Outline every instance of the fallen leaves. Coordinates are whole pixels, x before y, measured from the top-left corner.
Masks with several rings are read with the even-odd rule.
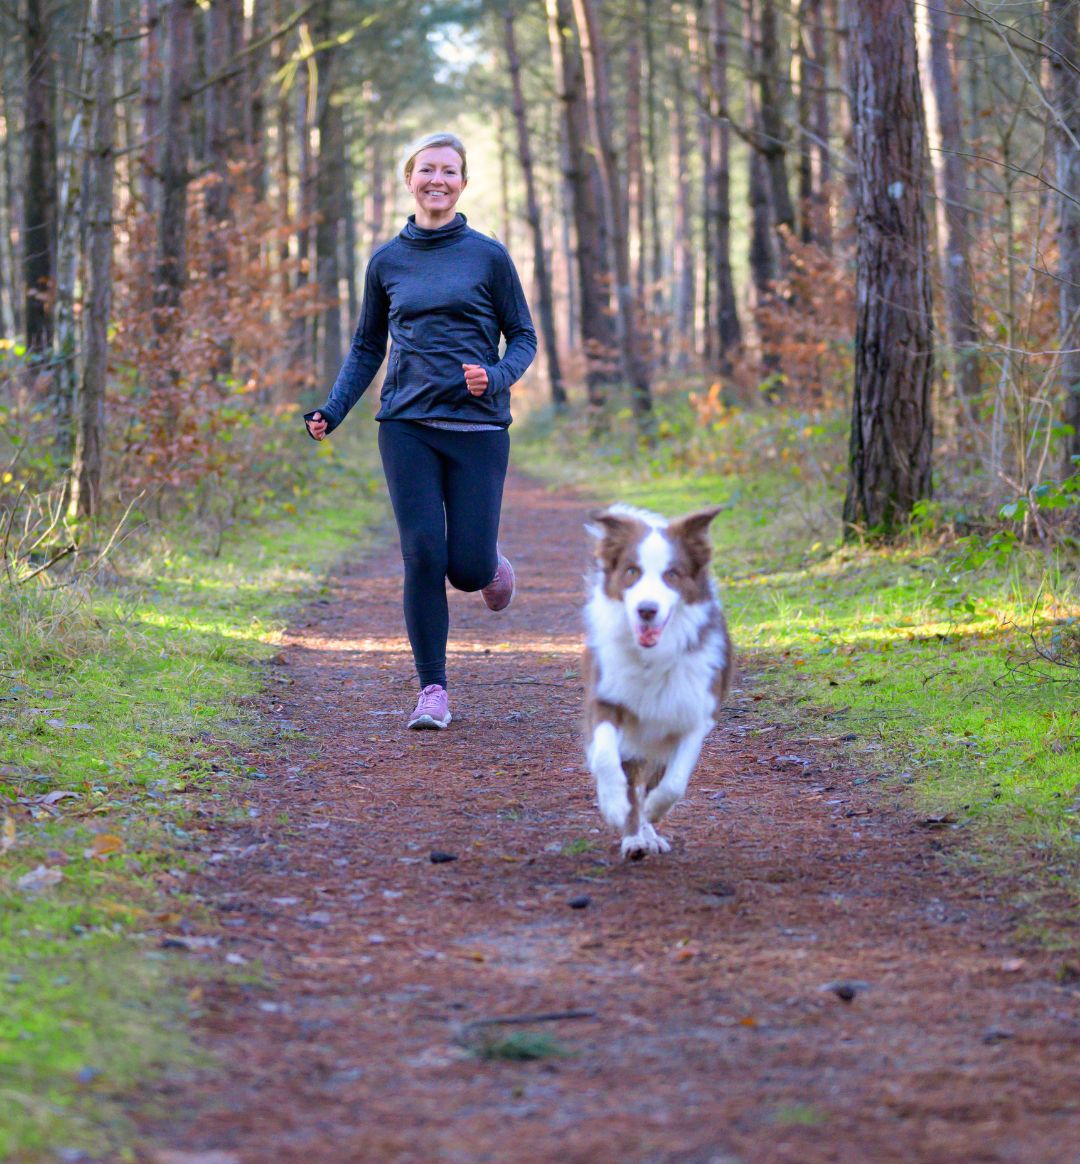
[[[105,861],[111,856],[124,852],[125,847],[123,839],[115,834],[106,834],[96,835],[91,846],[83,851],[83,856],[89,859]]]
[[[51,868],[44,865],[38,865],[37,867],[18,878],[15,883],[16,889],[23,894],[31,896],[60,883],[63,878],[63,871],[58,868]]]

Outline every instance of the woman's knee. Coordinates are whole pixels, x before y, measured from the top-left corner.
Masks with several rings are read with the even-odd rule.
[[[447,574],[447,552],[444,540],[433,536],[418,536],[409,539],[402,547],[402,557],[407,571],[428,575],[434,574],[441,578]]]
[[[477,566],[474,562],[461,565],[454,563],[448,567],[447,577],[450,583],[457,590],[467,592],[475,592],[488,585],[493,579],[495,570],[486,566]]]

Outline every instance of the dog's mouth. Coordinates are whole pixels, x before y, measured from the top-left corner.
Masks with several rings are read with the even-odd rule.
[[[664,624],[650,623],[637,623],[635,630],[636,639],[639,645],[644,648],[651,648],[656,646],[659,642],[664,629]]]

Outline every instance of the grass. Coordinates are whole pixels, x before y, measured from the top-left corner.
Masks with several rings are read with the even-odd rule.
[[[198,525],[143,528],[111,561],[109,581],[47,593],[30,587],[0,589],[0,1062],[0,1159],[44,1160],[67,1148],[124,1160],[131,1134],[115,1098],[153,1074],[192,1055],[184,1029],[192,1003],[178,984],[170,953],[156,948],[156,935],[198,915],[183,893],[191,851],[199,846],[185,800],[195,787],[204,801],[220,796],[223,782],[251,775],[221,759],[221,739],[234,750],[264,733],[248,703],[265,680],[259,664],[272,654],[289,607],[320,592],[326,569],[386,516],[381,490],[374,485],[374,443],[367,431],[351,444],[299,446],[317,485],[298,512],[290,505],[277,508],[277,518],[234,528],[208,545]]]
[[[1075,549],[1048,556],[1004,538],[948,538],[927,519],[904,546],[880,548],[840,545],[843,418],[803,418],[775,410],[764,416],[728,412],[720,425],[687,425],[676,412],[665,439],[651,452],[616,432],[582,475],[583,448],[598,446],[568,426],[539,422],[516,441],[517,462],[551,481],[571,481],[602,499],[619,499],[673,515],[709,504],[726,506],[713,524],[715,569],[737,646],[769,699],[772,712],[798,734],[848,749],[852,762],[905,793],[918,811],[969,829],[970,847],[986,859],[1035,853],[1076,888],[1080,838],[1080,713],[1076,666],[1080,661],[1080,596]]]

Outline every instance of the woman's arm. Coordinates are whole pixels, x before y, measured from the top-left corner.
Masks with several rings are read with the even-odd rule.
[[[389,300],[377,271],[377,265],[374,255],[366,273],[362,309],[349,352],[338,373],[325,405],[317,410],[326,426],[323,435],[327,435],[340,425],[348,413],[365,392],[385,358],[388,329]],[[305,414],[310,436],[319,440],[311,430],[314,413]]]
[[[522,377],[534,359],[537,347],[537,338],[519,278],[508,252],[501,248],[501,254],[497,257],[493,278],[492,296],[501,331],[507,342],[503,357],[498,363],[488,368],[488,390],[494,392],[508,388]]]

